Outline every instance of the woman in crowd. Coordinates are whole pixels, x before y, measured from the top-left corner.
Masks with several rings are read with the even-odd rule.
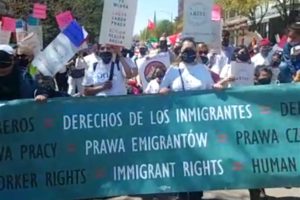
[[[220,84],[214,84],[214,82],[209,71],[206,66],[198,62],[197,61],[197,51],[196,44],[192,38],[188,38],[183,40],[180,55],[179,54],[177,65],[170,67],[165,76],[161,84],[160,93],[167,94],[165,93],[173,92],[195,90],[205,90],[215,88],[220,88]]]
[[[206,90],[214,88],[220,89],[222,86],[218,84],[214,84],[214,82],[208,69],[205,65],[198,62],[197,50],[197,46],[193,39],[189,38],[183,40],[181,50],[178,59],[177,65],[170,67],[165,76],[161,84],[160,94],[166,94],[170,92],[189,91],[202,90]],[[203,192],[192,192],[190,193],[179,193],[179,200],[199,200],[203,197]]]

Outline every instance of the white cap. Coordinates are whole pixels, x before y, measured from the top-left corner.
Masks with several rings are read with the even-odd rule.
[[[0,45],[0,51],[3,51],[11,55],[13,55],[15,51],[14,50],[11,46],[7,45]]]

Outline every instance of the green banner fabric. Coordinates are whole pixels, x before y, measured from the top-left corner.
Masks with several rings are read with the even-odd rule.
[[[52,100],[44,104],[39,104],[29,100],[4,102],[0,104],[0,199],[31,199],[78,199],[113,196],[128,194],[130,195],[224,189],[239,189],[271,187],[300,187],[300,86],[294,85],[240,88],[217,92],[200,92],[180,93],[158,96],[137,96],[106,98],[73,98]]]

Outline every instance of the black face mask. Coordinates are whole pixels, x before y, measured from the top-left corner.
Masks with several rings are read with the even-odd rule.
[[[209,60],[207,56],[200,56],[201,60],[202,60],[203,64],[208,64]]]
[[[183,53],[182,51],[181,57],[182,61],[189,64],[194,62],[196,58],[196,51],[195,51],[192,49],[189,49],[185,50]]]
[[[257,80],[257,85],[267,85],[271,83],[271,78],[261,78]]]
[[[109,64],[111,62],[112,58],[112,56],[113,56],[111,52],[103,52],[99,54],[99,55],[102,60],[104,64]]]
[[[178,56],[179,56],[181,48],[182,47],[176,47],[174,50],[175,55]]]
[[[144,48],[140,48],[139,51],[142,56],[145,56],[147,52],[148,51]]]

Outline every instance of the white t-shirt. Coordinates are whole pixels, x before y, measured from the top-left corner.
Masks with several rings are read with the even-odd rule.
[[[90,65],[86,71],[85,74],[82,85],[86,87],[91,86],[98,86],[108,81],[110,75],[111,63],[107,64],[104,64],[101,59],[98,59],[98,63],[95,70],[94,69],[94,65]],[[125,95],[127,94],[126,85],[125,80],[126,82],[125,73],[122,65],[119,61],[119,65],[120,69],[118,69],[117,64],[115,64],[114,69],[114,73],[112,83],[112,89],[100,92],[95,96],[116,96]]]
[[[269,66],[270,64],[271,59],[270,58],[269,56],[265,58],[263,57],[261,53],[259,53],[257,54],[251,58],[251,62],[254,63],[255,67],[259,66],[260,65],[264,65]]]
[[[211,74],[205,65],[199,63],[195,65],[188,65],[181,63],[180,63],[179,67],[175,67],[175,66],[170,67],[165,76],[161,84],[161,88],[169,88],[173,91],[176,92],[180,91],[197,90],[203,90],[212,89],[214,82],[211,76]],[[180,72],[181,70],[181,74],[180,76]]]
[[[146,89],[144,92],[146,94],[158,94],[160,89],[160,85],[157,81],[156,79],[152,80],[151,80]]]
[[[87,69],[88,68],[87,64],[83,58],[77,58],[75,64],[75,69]]]
[[[213,57],[211,56],[214,56],[214,62],[215,61],[211,68],[212,71],[217,74],[220,75],[220,74],[222,70],[228,63],[228,59],[224,53],[223,52],[220,54],[215,55],[211,55],[210,54],[209,59],[212,59]]]

